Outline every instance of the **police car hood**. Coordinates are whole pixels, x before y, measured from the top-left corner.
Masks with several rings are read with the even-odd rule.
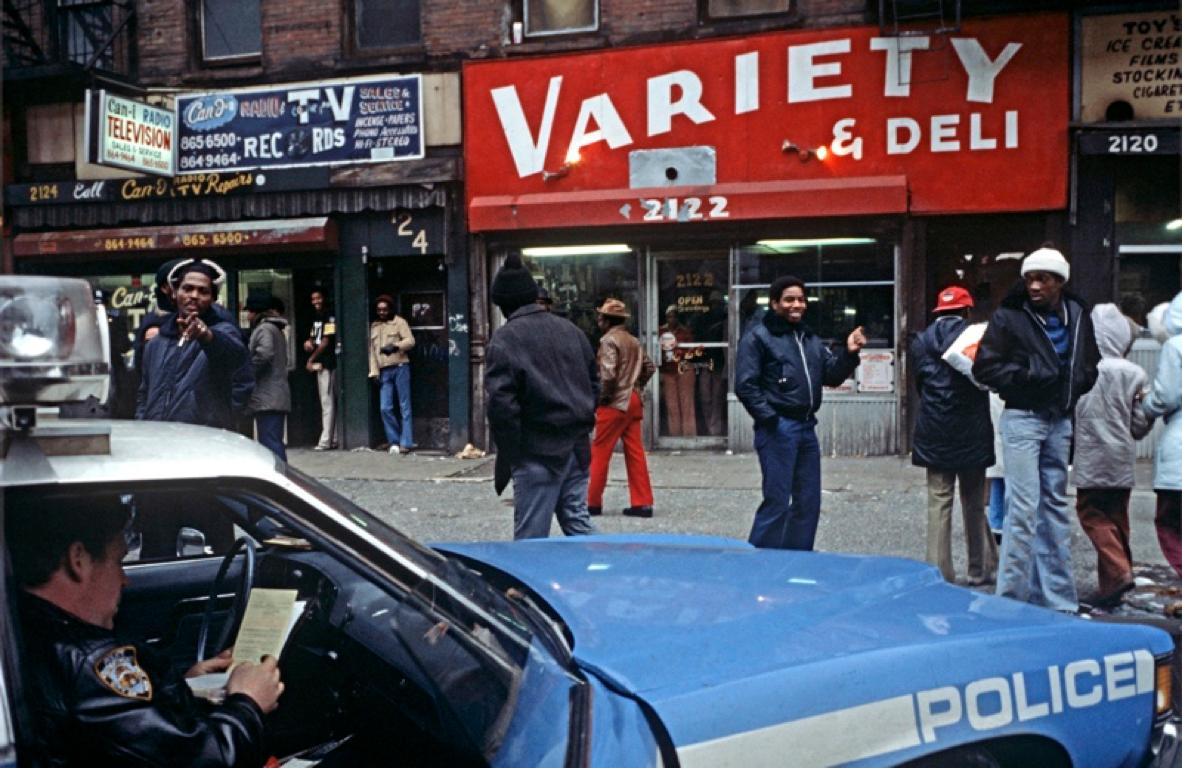
[[[730,539],[680,536],[596,536],[500,543],[478,543],[437,547],[510,574],[535,592],[559,614],[573,635],[575,662],[611,686],[645,700],[658,712],[678,747],[875,701],[903,700],[916,691],[997,674],[1041,670],[1079,649],[1080,658],[1141,649],[1155,656],[1171,649],[1167,634],[1145,627],[1103,625],[946,584],[936,568],[906,559],[757,549]]]

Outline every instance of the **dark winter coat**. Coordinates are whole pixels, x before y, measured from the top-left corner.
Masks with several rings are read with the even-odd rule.
[[[589,435],[595,424],[595,412],[599,388],[596,358],[586,335],[569,321],[531,303],[513,312],[505,324],[494,332],[487,348],[485,382],[488,421],[497,447],[496,492],[500,493],[508,481],[511,468],[526,456],[544,460],[567,461],[573,452],[585,466],[590,458]]]
[[[945,471],[987,467],[995,463],[993,428],[990,415],[988,394],[942,359],[942,355],[968,325],[965,319],[954,315],[937,316],[929,327],[913,338],[910,347],[912,373],[919,393],[919,404],[913,439],[912,461],[915,465]]]
[[[288,345],[284,331],[288,325],[286,320],[280,317],[267,317],[261,316],[256,319],[248,344],[249,358],[252,367],[255,384],[250,397],[248,409],[250,413],[277,412],[288,413],[291,409],[291,398],[288,377]]]
[[[792,324],[773,313],[768,313],[743,336],[737,351],[735,394],[758,425],[773,422],[780,416],[800,420],[812,417],[822,403],[822,386],[838,386],[851,375],[860,361],[859,355],[848,351],[844,346],[836,353],[827,348],[820,338],[802,323]]]
[[[1061,370],[1059,358],[1040,320],[1028,302],[1024,284],[1018,283],[1007,295],[990,320],[979,346],[973,367],[973,376],[980,383],[998,392],[1008,409],[1035,411],[1049,416],[1060,417],[1072,414],[1078,398],[1090,390],[1095,383],[1100,356],[1086,302],[1066,290],[1062,292],[1061,304],[1067,311],[1067,328],[1070,345],[1068,366]]]
[[[145,345],[140,387],[137,396],[136,419],[144,420],[180,422],[231,429],[234,423],[232,403],[234,374],[247,362],[247,353],[238,328],[210,309],[200,317],[214,335],[208,343],[191,340],[178,347],[180,336],[175,313],[168,315],[161,324],[159,334]]]

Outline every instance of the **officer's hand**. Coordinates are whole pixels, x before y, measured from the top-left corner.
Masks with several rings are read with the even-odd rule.
[[[863,332],[863,326],[857,326],[851,333],[847,339],[847,348],[850,353],[858,353],[865,345],[867,340]]]
[[[278,699],[283,693],[284,685],[281,681],[276,659],[271,656],[265,656],[261,663],[244,662],[234,669],[226,685],[227,694],[243,693],[255,701],[264,714],[269,713],[277,707]]]
[[[186,678],[212,673],[221,672],[229,668],[232,661],[232,647],[225,650],[216,656],[197,663],[184,674]]]
[[[316,347],[310,339],[304,342],[303,347],[305,352],[312,352]]]

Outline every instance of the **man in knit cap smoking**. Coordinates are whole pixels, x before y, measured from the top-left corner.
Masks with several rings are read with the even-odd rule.
[[[1030,253],[1021,264],[1022,281],[1013,288],[995,312],[978,347],[972,374],[978,382],[998,392],[1006,407],[999,423],[1006,471],[1006,512],[996,594],[1066,612],[1078,611],[1078,599],[1071,563],[1071,518],[1066,496],[1067,472],[1072,433],[1072,415],[1078,398],[1089,391],[1096,381],[1099,354],[1086,302],[1063,288],[1070,276],[1069,264],[1059,251],[1046,245]]]
[[[539,287],[516,254],[510,254],[492,282],[490,297],[506,318],[505,324],[494,332],[487,348],[485,383],[487,399],[487,416],[497,450],[494,487],[498,495],[513,480],[515,539],[548,537],[553,516],[566,535],[595,533],[586,505],[590,458],[590,433],[594,425],[599,385],[596,359],[586,335],[568,320],[549,312],[536,303]]]

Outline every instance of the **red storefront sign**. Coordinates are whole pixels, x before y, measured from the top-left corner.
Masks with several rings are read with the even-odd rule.
[[[464,68],[465,154],[470,227],[474,231],[566,226],[636,224],[898,212],[947,213],[1056,209],[1066,205],[1069,101],[1068,17],[1060,13],[968,21],[952,36],[886,37],[875,28],[782,32],[751,37],[622,49],[606,52],[466,64]]]

